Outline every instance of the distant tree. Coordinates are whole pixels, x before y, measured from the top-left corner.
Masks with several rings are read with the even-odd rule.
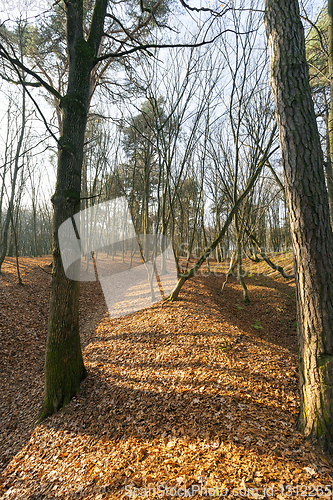
[[[159,174],[157,156],[157,137],[159,133],[163,133],[163,128],[167,127],[167,118],[163,108],[163,98],[153,101],[144,101],[141,106],[140,112],[129,119],[129,126],[122,128],[123,136],[123,147],[129,162],[124,168],[127,168],[127,175],[131,180],[130,209],[135,208],[131,206],[133,204],[140,207],[139,212],[132,210],[133,216],[136,212],[136,219],[138,219],[136,224],[137,230],[143,234],[147,234],[150,230],[152,221],[149,214],[149,207],[151,202],[156,201],[156,190]]]
[[[20,123],[17,128],[18,132],[18,137],[16,143],[15,151],[10,159],[8,143],[5,147],[5,170],[10,164],[11,176],[11,188],[10,193],[8,196],[8,205],[6,214],[1,229],[0,252],[0,272],[7,252],[9,231],[10,225],[14,223],[14,219],[13,215],[14,211],[14,205],[16,190],[20,168],[22,168],[22,160],[21,156],[26,128],[27,123],[26,112],[26,91],[24,87],[21,87]],[[18,35],[20,54],[20,61],[23,62],[23,43],[25,26],[19,24],[18,29]],[[10,127],[11,119],[9,115],[7,126]],[[5,184],[5,171],[4,173],[3,182],[3,187]],[[24,73],[22,73],[22,78],[24,78]],[[14,231],[16,229],[12,226]]]
[[[315,22],[311,24],[306,36],[306,54],[309,67],[310,83],[312,88],[320,89],[329,86],[328,48],[328,29],[329,21],[326,7],[321,11]]]
[[[325,167],[330,213],[331,224],[333,225],[333,123],[333,103],[331,97],[333,89],[333,80],[332,29],[332,16],[327,8],[323,8],[314,23],[306,16],[306,20],[310,23],[310,27],[307,33],[306,40],[306,54],[309,67],[310,83],[313,95],[315,99],[317,114],[323,118],[325,132],[324,132],[326,151],[326,158]],[[332,11],[331,0],[328,0],[328,8]]]

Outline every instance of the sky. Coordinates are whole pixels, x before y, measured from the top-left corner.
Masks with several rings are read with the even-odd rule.
[[[0,0],[0,21],[4,21],[17,18],[20,16],[24,19],[33,22],[35,17],[52,8],[53,0]],[[50,165],[47,156],[50,153],[45,153],[42,159],[45,164],[45,168],[42,174],[46,178],[42,181],[46,187],[48,185],[47,190],[51,189],[55,182],[55,177],[54,166]],[[6,120],[7,106],[6,99],[2,98],[0,100],[0,154],[2,149],[6,133]],[[323,0],[303,0],[303,4],[309,16],[313,18],[318,9],[324,4]],[[52,112],[45,104],[45,99],[36,97],[38,92],[34,91],[34,96],[46,115],[47,119],[50,119]],[[36,132],[45,130],[43,123],[37,119],[38,113],[36,113],[36,119],[32,122]],[[202,6],[206,6],[209,1],[197,0],[189,1],[190,5]],[[179,22],[183,22],[184,29],[191,29],[191,23],[188,18],[184,19],[179,18]],[[34,107],[33,103],[27,97],[27,109],[32,111]],[[2,82],[2,90],[9,88],[7,83]],[[193,30],[195,26],[195,16],[192,16]],[[264,8],[264,1],[262,0],[262,8]],[[248,3],[244,0],[245,5]],[[201,16],[197,16],[197,20]],[[1,81],[0,83],[0,91],[1,89]]]

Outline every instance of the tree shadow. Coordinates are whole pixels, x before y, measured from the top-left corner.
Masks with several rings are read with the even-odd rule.
[[[191,450],[198,446],[199,454],[184,465],[200,467],[207,451],[214,458],[210,466],[205,466],[205,474],[225,466],[228,448],[240,456],[249,455],[258,468],[262,461],[292,460],[299,455],[307,457],[303,439],[293,428],[297,411],[297,402],[294,397],[298,383],[292,365],[296,358],[285,347],[245,328],[254,319],[248,318],[241,326],[234,310],[235,301],[232,296],[227,303],[217,291],[221,284],[221,277],[210,278],[200,277],[182,290],[182,300],[173,304],[158,304],[136,314],[114,320],[104,319],[85,350],[85,361],[88,367],[88,378],[82,382],[80,394],[61,412],[49,418],[38,427],[38,450],[33,443],[29,446],[35,463],[43,463],[46,468],[60,460],[63,473],[40,480],[30,478],[33,492],[27,498],[31,500],[55,498],[51,491],[56,487],[59,494],[66,482],[66,493],[61,498],[106,494],[106,498],[117,498],[125,484],[145,485],[155,457],[156,465],[168,484],[184,474],[184,468],[177,458],[184,448]],[[80,461],[81,486],[67,478],[67,469],[72,467]],[[6,489],[24,487],[28,478],[20,480],[13,472],[8,475]],[[214,330],[210,319],[214,317],[219,319],[221,326],[219,331]]]
[[[235,277],[230,277],[224,293],[220,291],[225,276],[215,274],[208,281],[206,278],[206,286],[226,318],[230,323],[241,328],[247,335],[260,341],[269,342],[274,345],[288,349],[293,354],[297,354],[297,331],[295,285],[293,280],[287,281],[282,278],[259,275],[252,277],[245,277],[245,281],[251,301],[249,305],[244,304],[241,286]]]
[[[19,287],[15,282],[15,276],[10,268],[13,267],[12,259],[6,258],[5,267],[6,274],[1,275],[1,283],[6,291],[1,318],[2,323],[0,360],[1,366],[0,421],[0,474],[11,460],[28,442],[36,424],[37,416],[42,406],[43,398],[44,372],[44,364],[50,288],[50,277],[40,269],[39,265],[46,266],[50,261],[50,256],[34,258],[24,257],[24,265],[20,264],[23,271],[24,287]],[[80,301],[80,327],[82,348],[89,344],[100,321],[107,311],[102,291],[98,282],[82,283]]]

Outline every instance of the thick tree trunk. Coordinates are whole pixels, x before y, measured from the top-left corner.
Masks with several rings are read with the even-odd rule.
[[[61,259],[58,236],[58,228],[65,221],[79,211],[84,139],[90,95],[90,75],[103,31],[103,26],[107,2],[96,2],[90,37],[85,41],[83,34],[83,9],[82,0],[71,0],[66,4],[67,24],[67,44],[69,56],[69,78],[66,96],[61,99],[60,104],[62,112],[62,129],[59,144],[57,179],[55,193],[52,198],[54,209],[53,236],[53,266],[45,366],[45,387],[44,404],[39,417],[39,422],[68,403],[72,396],[78,392],[82,380],[86,375],[81,348],[79,332],[79,282],[68,279],[65,274]]]
[[[328,64],[329,68],[330,88],[330,107],[329,112],[327,130],[328,128],[328,144],[329,158],[327,158],[326,172],[327,174],[327,182],[329,205],[331,224],[333,227],[333,0],[328,0]],[[324,91],[325,94],[325,88]]]
[[[289,209],[296,273],[301,404],[299,427],[303,433],[319,443],[329,452],[333,452],[333,284],[332,280],[333,268],[332,256],[333,238],[331,229],[321,147],[310,89],[308,69],[305,53],[304,33],[300,18],[298,0],[266,0],[265,26],[269,44],[271,64],[271,83],[276,105],[276,116],[280,134],[280,142],[287,187],[286,191]]]

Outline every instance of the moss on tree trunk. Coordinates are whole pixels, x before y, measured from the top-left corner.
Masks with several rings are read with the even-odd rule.
[[[79,283],[68,279],[62,272],[62,267],[58,268],[57,272],[53,273],[51,298],[45,362],[45,396],[43,408],[39,417],[40,421],[67,404],[70,400],[79,390],[81,381],[87,374],[83,361],[79,331],[79,316],[78,312],[79,296]]]
[[[59,142],[57,179],[55,192],[52,198],[54,209],[53,232],[53,266],[45,365],[45,388],[44,403],[39,417],[39,421],[66,405],[79,390],[81,381],[86,375],[82,354],[79,332],[79,297],[80,283],[71,280],[66,277],[61,258],[58,237],[58,230],[61,224],[69,218],[73,220],[73,216],[80,210],[80,197],[85,131],[90,98],[91,72],[95,63],[103,31],[107,0],[96,0],[89,35],[85,40],[83,29],[83,0],[69,0],[66,4],[67,34],[67,48],[69,57],[68,84],[66,95],[59,101],[62,115],[62,128]]]

